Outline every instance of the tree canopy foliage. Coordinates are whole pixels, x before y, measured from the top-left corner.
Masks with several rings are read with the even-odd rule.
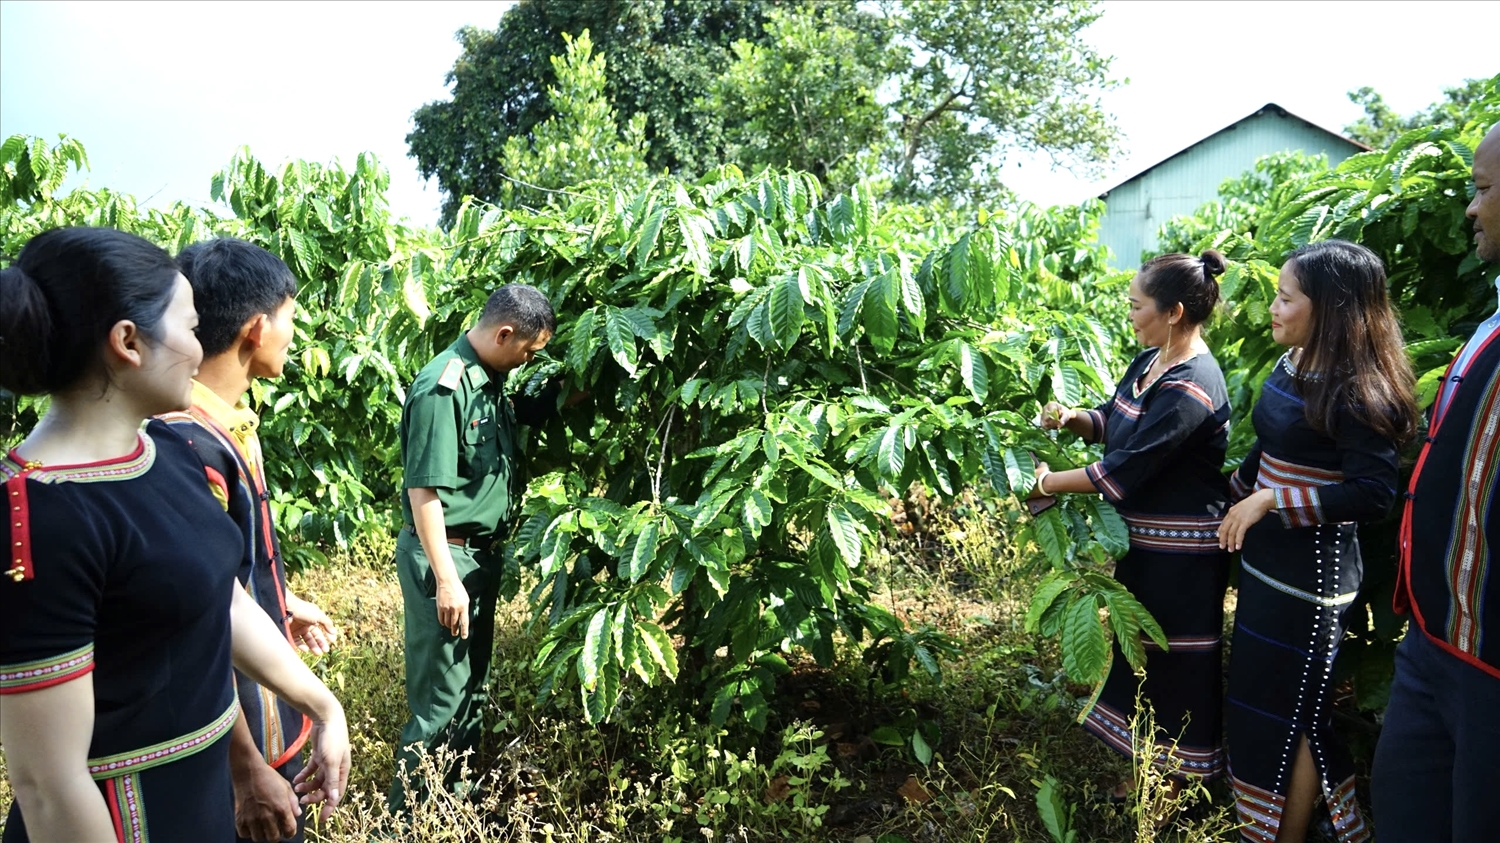
[[[646,158],[648,147],[644,134],[646,115],[638,112],[622,129],[607,97],[605,57],[594,53],[589,30],[584,30],[576,40],[564,33],[567,54],[551,58],[559,82],[547,92],[554,113],[535,126],[529,136],[514,135],[506,140],[501,156],[506,174],[499,203],[507,206],[526,205],[537,207],[547,204],[547,196],[595,186],[626,187],[644,182],[647,173]]]
[[[887,142],[890,130],[885,107],[876,98],[895,58],[891,51],[891,30],[882,19],[829,6],[816,6],[807,10],[773,10],[768,17],[764,42],[744,40],[734,43],[735,60],[713,86],[711,99],[703,105],[725,116],[726,158],[749,168],[773,162],[808,172],[834,187],[846,187],[876,168],[874,160]]]
[[[1000,173],[1007,153],[1044,151],[1065,165],[1089,167],[1103,162],[1119,140],[1096,95],[1109,86],[1109,60],[1084,43],[1080,33],[1101,14],[1092,0],[993,3],[982,0],[888,0],[867,6],[772,0],[645,0],[638,2],[522,0],[491,31],[469,28],[459,33],[465,51],[449,74],[454,98],[419,108],[408,143],[424,175],[437,177],[447,196],[444,212],[450,217],[466,194],[491,202],[505,200],[505,176],[528,180],[510,169],[501,151],[511,137],[530,137],[555,107],[544,93],[559,77],[549,58],[564,51],[563,34],[588,30],[608,65],[607,97],[623,120],[643,114],[648,166],[692,179],[727,159],[747,170],[790,167],[814,173],[838,192],[864,176],[881,173],[899,198],[989,199],[1004,188]]]
[[[1099,207],[938,216],[920,206],[884,205],[860,186],[830,199],[807,173],[768,170],[752,177],[727,164],[694,181],[660,177],[642,185],[557,194],[542,210],[464,202],[449,230],[408,228],[388,218],[383,170],[365,155],[349,170],[294,161],[273,172],[243,152],[211,180],[217,210],[180,205],[142,213],[130,198],[85,188],[56,193],[77,147],[16,136],[0,149],[0,186],[16,199],[0,207],[0,251],[12,253],[41,227],[99,223],[135,231],[174,250],[216,233],[243,237],[278,253],[302,278],[296,350],[282,379],[256,385],[278,517],[303,565],[358,532],[392,530],[400,481],[395,429],[406,384],[421,363],[460,332],[500,279],[529,282],[546,292],[561,315],[558,336],[536,364],[511,376],[511,389],[534,390],[556,377],[589,390],[594,399],[522,443],[534,475],[510,544],[506,585],[514,594],[528,568],[537,584],[532,602],[547,636],[535,666],[543,696],[567,691],[589,721],[608,720],[626,683],[672,681],[716,724],[736,714],[763,728],[771,690],[795,652],[829,665],[841,640],[858,642],[885,682],[902,683],[913,671],[938,674],[947,638],[913,629],[875,603],[860,567],[874,550],[890,498],[919,482],[947,500],[975,488],[1002,499],[1026,496],[1035,480],[1029,450],[1063,466],[1088,459],[1084,445],[1054,442],[1030,423],[1043,400],[1098,401],[1119,361],[1123,276],[1108,274],[1092,235]],[[1124,524],[1098,501],[1078,501],[1051,510],[1034,528],[1047,565],[1100,564],[1125,547]],[[1069,669],[1086,680],[1102,670],[1109,629],[1079,609],[1064,633]],[[1082,600],[1114,600],[1117,635],[1131,655],[1143,652],[1133,634],[1154,624],[1117,583],[1095,576],[1075,590]],[[41,406],[35,399],[0,400],[9,439],[34,424]]]
[[[1100,107],[1096,92],[1110,85],[1107,75],[1111,59],[1100,55],[1081,39],[1082,30],[1102,14],[1091,0],[1001,3],[978,0],[917,0],[903,3],[891,1],[884,6],[904,37],[898,44],[908,64],[898,75],[900,95],[893,107],[898,119],[893,165],[901,196],[945,196],[982,195],[1002,185],[999,169],[1007,148],[1047,152],[1062,163],[1098,164],[1107,158],[1119,136]]]
[[[511,375],[510,388],[531,391],[559,378],[594,397],[553,424],[529,430],[522,446],[534,472],[509,547],[505,585],[514,595],[527,569],[544,642],[533,665],[541,696],[564,696],[590,723],[610,719],[627,683],[674,681],[684,690],[683,704],[719,724],[736,715],[762,728],[771,691],[795,653],[828,665],[844,640],[861,647],[882,681],[899,684],[914,672],[940,675],[945,636],[908,626],[874,601],[860,566],[876,550],[888,499],[918,484],[947,502],[967,493],[982,499],[1050,574],[1026,615],[1027,627],[1060,639],[1063,667],[1080,682],[1102,678],[1113,638],[1137,667],[1161,629],[1105,569],[1129,547],[1124,521],[1096,496],[1076,496],[1030,519],[1015,505],[1034,488],[1033,452],[1059,470],[1093,462],[1098,449],[1041,432],[1032,419],[1047,399],[1078,407],[1103,400],[1133,349],[1123,312],[1126,274],[1108,272],[1095,234],[1100,206],[937,212],[932,206],[882,201],[865,181],[833,196],[809,173],[720,165],[693,179],[665,176],[551,194],[542,208],[461,201],[448,228],[416,229],[389,219],[385,172],[369,155],[348,167],[293,161],[273,171],[243,151],[210,180],[215,207],[141,211],[131,197],[104,189],[60,190],[69,170],[88,165],[81,144],[15,136],[0,143],[0,255],[13,255],[35,232],[58,225],[106,225],[137,232],[174,251],[215,233],[242,237],[278,253],[302,279],[295,353],[282,380],[256,384],[277,515],[301,564],[358,533],[393,529],[400,480],[395,431],[406,384],[434,351],[458,336],[501,280],[533,283],[560,313],[558,336],[534,364]],[[1459,125],[1416,128],[1381,150],[1283,180],[1300,162],[1284,158],[1231,185],[1246,205],[1232,227],[1207,231],[1189,250],[1218,247],[1232,259],[1223,279],[1226,310],[1208,336],[1224,366],[1236,418],[1230,456],[1246,452],[1256,390],[1280,353],[1267,328],[1278,266],[1291,247],[1336,236],[1363,242],[1383,257],[1427,403],[1449,355],[1493,303],[1493,268],[1475,257],[1465,216],[1473,145],[1500,112],[1500,92],[1490,85]],[[1382,703],[1399,623],[1388,611],[1394,539],[1387,524],[1364,529],[1368,580],[1339,663],[1364,706]],[[600,139],[618,139],[619,127],[598,95],[603,66],[581,34],[560,62],[554,109],[592,115]],[[37,421],[40,403],[3,396],[0,419],[11,441]],[[515,141],[513,152],[546,173],[548,149]],[[932,736],[906,736],[919,758]]]
[[[1493,91],[1500,75],[1487,79],[1467,79],[1461,85],[1444,88],[1444,98],[1404,118],[1387,104],[1380,93],[1368,85],[1348,93],[1349,99],[1364,109],[1364,116],[1343,128],[1346,135],[1369,146],[1379,149],[1388,147],[1406,132],[1426,126],[1437,125],[1461,126],[1489,91]]]
[[[559,82],[551,58],[566,53],[565,33],[576,36],[587,29],[609,68],[607,91],[610,105],[627,121],[645,114],[645,138],[651,143],[647,161],[652,170],[700,174],[718,164],[723,132],[721,115],[693,107],[731,60],[730,45],[740,40],[759,41],[767,12],[779,3],[773,0],[524,0],[503,14],[495,30],[467,27],[457,33],[463,52],[447,76],[453,98],[424,105],[413,114],[415,127],[406,139],[424,177],[435,177],[446,196],[443,214],[450,219],[466,195],[497,202],[504,197],[505,144],[511,137],[527,137],[556,110],[545,91]]]

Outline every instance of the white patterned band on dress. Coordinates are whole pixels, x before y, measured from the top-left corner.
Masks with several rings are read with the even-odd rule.
[[[94,669],[94,645],[90,643],[78,649],[44,659],[13,665],[0,665],[0,695],[33,691],[59,684],[89,673]]]
[[[110,809],[116,837],[122,843],[150,843],[145,814],[139,772],[134,771],[129,773],[104,780],[105,796]]]
[[[1142,741],[1134,729],[1131,717],[1102,702],[1097,702],[1079,721],[1111,747],[1122,754],[1148,763],[1160,772],[1172,775],[1214,778],[1223,773],[1226,765],[1226,757],[1222,747],[1196,747],[1184,746],[1176,739]]]
[[[1218,543],[1218,530],[1223,518],[1216,516],[1185,516],[1149,514],[1121,511],[1120,515],[1127,524],[1131,546],[1146,550],[1174,553],[1197,554],[1217,554],[1222,552]]]
[[[1329,598],[1320,596],[1289,585],[1267,575],[1248,564],[1242,557],[1241,565],[1244,570],[1274,589],[1299,599],[1325,607],[1335,607],[1352,603],[1358,595],[1357,591],[1344,594]]]
[[[1235,799],[1236,814],[1241,824],[1240,839],[1249,843],[1275,843],[1280,831],[1285,805],[1285,797],[1273,791],[1257,787],[1234,776],[1231,768],[1229,776]],[[1371,831],[1358,810],[1355,798],[1355,778],[1351,776],[1338,786],[1324,791],[1323,802],[1328,809],[1338,840],[1344,843],[1367,843],[1372,839]]]

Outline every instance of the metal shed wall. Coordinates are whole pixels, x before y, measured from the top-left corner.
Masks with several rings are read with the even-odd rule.
[[[1259,157],[1276,152],[1298,150],[1310,155],[1325,154],[1333,166],[1360,150],[1355,144],[1297,118],[1264,109],[1110,190],[1105,199],[1106,209],[1101,221],[1099,239],[1113,251],[1115,267],[1129,268],[1139,265],[1143,251],[1154,248],[1157,229],[1173,216],[1189,214],[1204,203],[1216,199],[1219,184],[1252,168]]]

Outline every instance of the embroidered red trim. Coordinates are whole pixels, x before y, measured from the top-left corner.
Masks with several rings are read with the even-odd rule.
[[[269,766],[278,769],[300,753],[310,737],[312,723],[309,717],[302,715],[303,722],[301,730],[298,735],[287,748],[278,758],[271,762]]]
[[[1398,563],[1396,585],[1392,597],[1392,608],[1398,616],[1410,613],[1419,628],[1434,643],[1452,655],[1492,676],[1500,677],[1500,667],[1488,664],[1474,655],[1462,651],[1426,631],[1427,622],[1419,605],[1411,581],[1412,547],[1414,494],[1426,463],[1429,451],[1446,415],[1435,408],[1427,439],[1420,452],[1407,488],[1398,535]],[[1500,337],[1500,331],[1490,335],[1471,360],[1475,359]],[[1458,359],[1456,355],[1445,371],[1442,381],[1446,382],[1456,366]]]
[[[227,482],[223,475],[212,467],[204,466],[209,483],[213,486],[217,488],[222,495],[224,500],[227,501],[229,497],[229,490]]]
[[[35,573],[32,556],[32,544],[29,531],[30,521],[26,485],[26,475],[39,464],[25,463],[21,472],[8,479],[5,484],[6,515],[10,523],[10,543],[7,549],[7,556],[10,562],[5,574],[12,582],[18,583],[34,579]]]
[[[101,788],[104,793],[110,813],[114,831],[117,843],[122,843],[125,839],[125,831],[117,797],[113,786],[106,785]]]
[[[95,666],[94,645],[90,643],[73,651],[42,659],[14,665],[0,665],[0,695],[15,694],[35,691],[70,681],[93,671]]]
[[[45,468],[50,472],[97,468],[112,466],[129,463],[139,459],[145,454],[147,437],[143,430],[137,434],[137,442],[134,448],[126,455],[87,462],[64,464],[47,464]],[[13,448],[8,455],[10,459],[28,469],[39,469],[45,467],[39,462],[26,460]]]

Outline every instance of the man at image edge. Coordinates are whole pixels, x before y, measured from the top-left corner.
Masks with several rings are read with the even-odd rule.
[[[1412,613],[1407,633],[1397,650],[1394,680],[1374,763],[1372,799],[1379,839],[1409,843],[1450,843],[1500,839],[1500,663],[1500,615],[1500,551],[1500,376],[1500,313],[1483,321],[1452,363],[1434,402],[1429,434],[1413,473],[1402,522],[1395,609]],[[1465,213],[1473,224],[1477,255],[1487,263],[1500,261],[1500,123],[1487,132],[1472,158],[1475,194]]]

